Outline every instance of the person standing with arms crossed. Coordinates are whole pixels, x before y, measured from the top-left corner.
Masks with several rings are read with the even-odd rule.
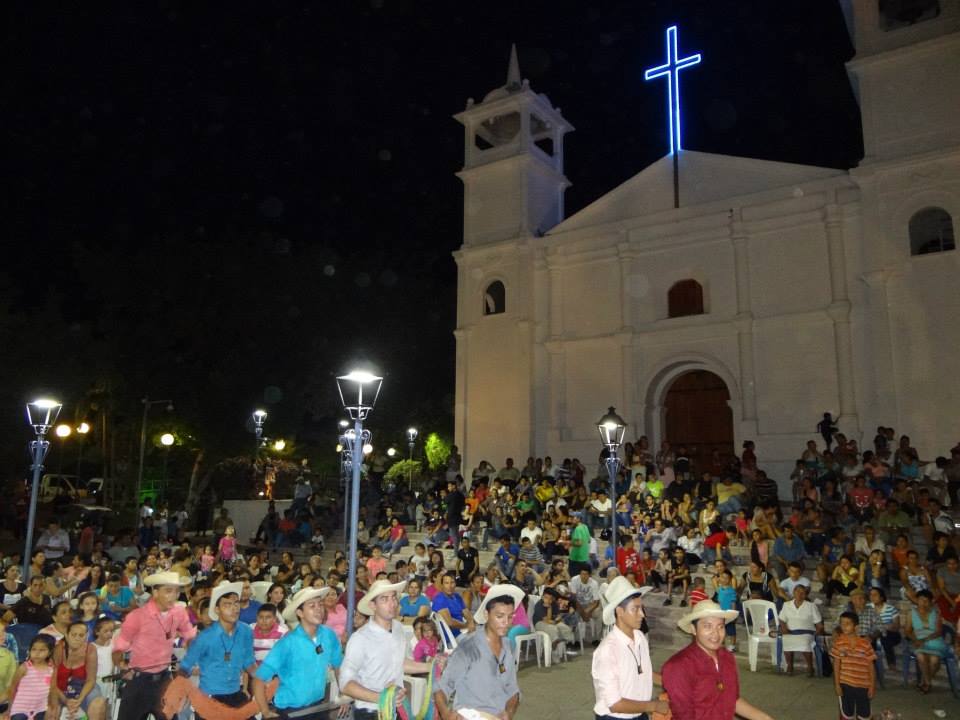
[[[189,583],[189,579],[183,579],[178,573],[167,571],[153,574],[144,580],[144,584],[151,588],[151,599],[143,606],[129,613],[124,620],[119,633],[114,641],[113,665],[121,671],[126,682],[121,692],[118,720],[138,720],[149,713],[161,718],[160,697],[166,680],[170,678],[170,666],[174,642],[179,637],[188,645],[196,635],[197,629],[190,622],[186,609],[177,605],[177,599],[182,588]],[[129,661],[123,657],[129,651]]]

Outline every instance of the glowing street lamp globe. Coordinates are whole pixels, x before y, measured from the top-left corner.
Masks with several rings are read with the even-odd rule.
[[[45,435],[56,422],[57,418],[62,407],[62,404],[55,400],[47,398],[41,398],[26,404],[28,423],[32,426],[36,434],[41,435]]]
[[[611,406],[608,410],[607,414],[600,418],[597,424],[602,443],[614,453],[621,446],[625,432],[626,424],[622,418],[615,412],[615,408]]]
[[[410,427],[407,431],[407,438],[409,443],[415,442],[418,435],[418,431],[415,427]]]
[[[160,436],[160,442],[163,446],[168,447],[172,446],[175,442],[175,436],[170,433],[165,433]]]
[[[58,437],[64,439],[70,436],[72,432],[72,428],[66,424],[61,424],[56,427],[55,432]]]
[[[76,429],[77,433],[83,435],[87,434],[91,430],[91,426],[86,422],[81,422]]]
[[[279,452],[284,450],[286,446],[285,440],[281,439],[277,439],[273,444],[273,449]]]
[[[387,451],[387,455],[388,457],[393,458],[397,453],[396,449],[392,447],[390,447]]]

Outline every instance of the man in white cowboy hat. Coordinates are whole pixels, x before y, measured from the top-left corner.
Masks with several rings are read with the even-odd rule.
[[[243,689],[242,676],[244,672],[251,676],[256,669],[253,647],[253,634],[249,625],[238,622],[240,611],[240,598],[243,588],[243,582],[223,582],[213,589],[207,615],[215,622],[202,632],[190,646],[180,665],[180,670],[188,675],[196,668],[200,674],[200,690],[215,700],[231,707],[239,707],[248,702],[249,698]],[[197,713],[198,720],[204,719]]]
[[[113,665],[123,672],[126,683],[121,692],[118,720],[138,720],[148,713],[161,717],[159,708],[161,692],[170,674],[169,669],[175,640],[179,637],[187,644],[195,637],[197,631],[190,621],[185,608],[176,603],[181,589],[190,582],[190,578],[183,578],[176,572],[165,571],[153,574],[143,581],[151,591],[151,596],[147,603],[127,615],[114,642]],[[123,656],[129,652],[129,661]]]
[[[406,658],[407,642],[402,623],[396,619],[399,607],[399,595],[406,583],[402,582],[392,584],[385,580],[376,580],[357,605],[357,611],[372,618],[348,639],[340,674],[341,692],[355,699],[354,720],[377,720],[380,694],[389,687],[396,686],[395,700],[399,703],[404,698],[403,673],[424,673],[431,670],[431,664],[418,662]]]
[[[272,703],[281,718],[296,717],[300,720],[323,717],[328,709],[314,707],[325,701],[328,667],[339,668],[343,658],[341,647],[334,631],[325,625],[326,613],[324,599],[333,589],[328,587],[318,588],[309,587],[300,590],[290,600],[283,612],[283,618],[290,625],[297,623],[296,628],[279,639],[253,674],[253,694],[264,717],[275,716],[266,699],[266,683],[279,676],[280,682]]]
[[[716,602],[705,600],[698,603],[694,610],[680,619],[677,624],[682,630],[693,635],[693,639],[687,647],[673,655],[662,667],[663,684],[668,694],[673,720],[733,720],[734,715],[749,720],[772,720],[768,714],[752,705],[739,694],[738,672],[734,655],[723,647],[726,623],[734,621],[738,614],[735,610],[724,611]]]
[[[503,720],[511,720],[519,706],[520,698],[515,657],[511,642],[505,638],[512,624],[515,609],[525,595],[521,588],[507,583],[491,586],[474,616],[474,620],[480,627],[473,633],[460,637],[459,644],[450,656],[443,674],[435,688],[434,698],[439,720],[459,720],[458,710],[467,708],[484,712]]]
[[[653,698],[653,685],[662,685],[659,673],[654,672],[650,659],[648,642],[641,628],[645,616],[641,597],[652,588],[634,586],[623,576],[612,579],[605,595],[607,604],[603,611],[603,622],[612,628],[594,652],[591,672],[595,693],[594,715],[596,720],[628,719],[647,720],[653,712],[665,713],[669,707],[668,703]]]

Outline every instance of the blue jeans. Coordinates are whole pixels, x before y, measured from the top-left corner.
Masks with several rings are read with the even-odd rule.
[[[732,496],[726,501],[718,505],[717,509],[721,517],[739,512],[743,507],[738,495]]]
[[[403,537],[394,542],[387,540],[383,542],[381,547],[384,553],[397,553],[401,548],[409,545],[409,540],[405,537]]]

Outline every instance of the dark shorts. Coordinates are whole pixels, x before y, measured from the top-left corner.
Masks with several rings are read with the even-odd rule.
[[[160,700],[162,693],[166,688],[166,682],[170,677],[169,670],[156,673],[136,672],[133,678],[125,683],[120,693],[120,702],[117,720],[139,720],[150,712],[156,717],[162,717],[160,710]]]
[[[627,720],[629,719],[618,718],[608,715],[599,715],[595,714],[595,720]],[[649,716],[645,713],[640,714],[632,717],[628,720],[649,720]]]
[[[865,720],[871,716],[871,705],[867,689],[859,687],[854,687],[844,684],[840,684],[841,694],[840,700],[841,717],[846,719],[859,718]]]

